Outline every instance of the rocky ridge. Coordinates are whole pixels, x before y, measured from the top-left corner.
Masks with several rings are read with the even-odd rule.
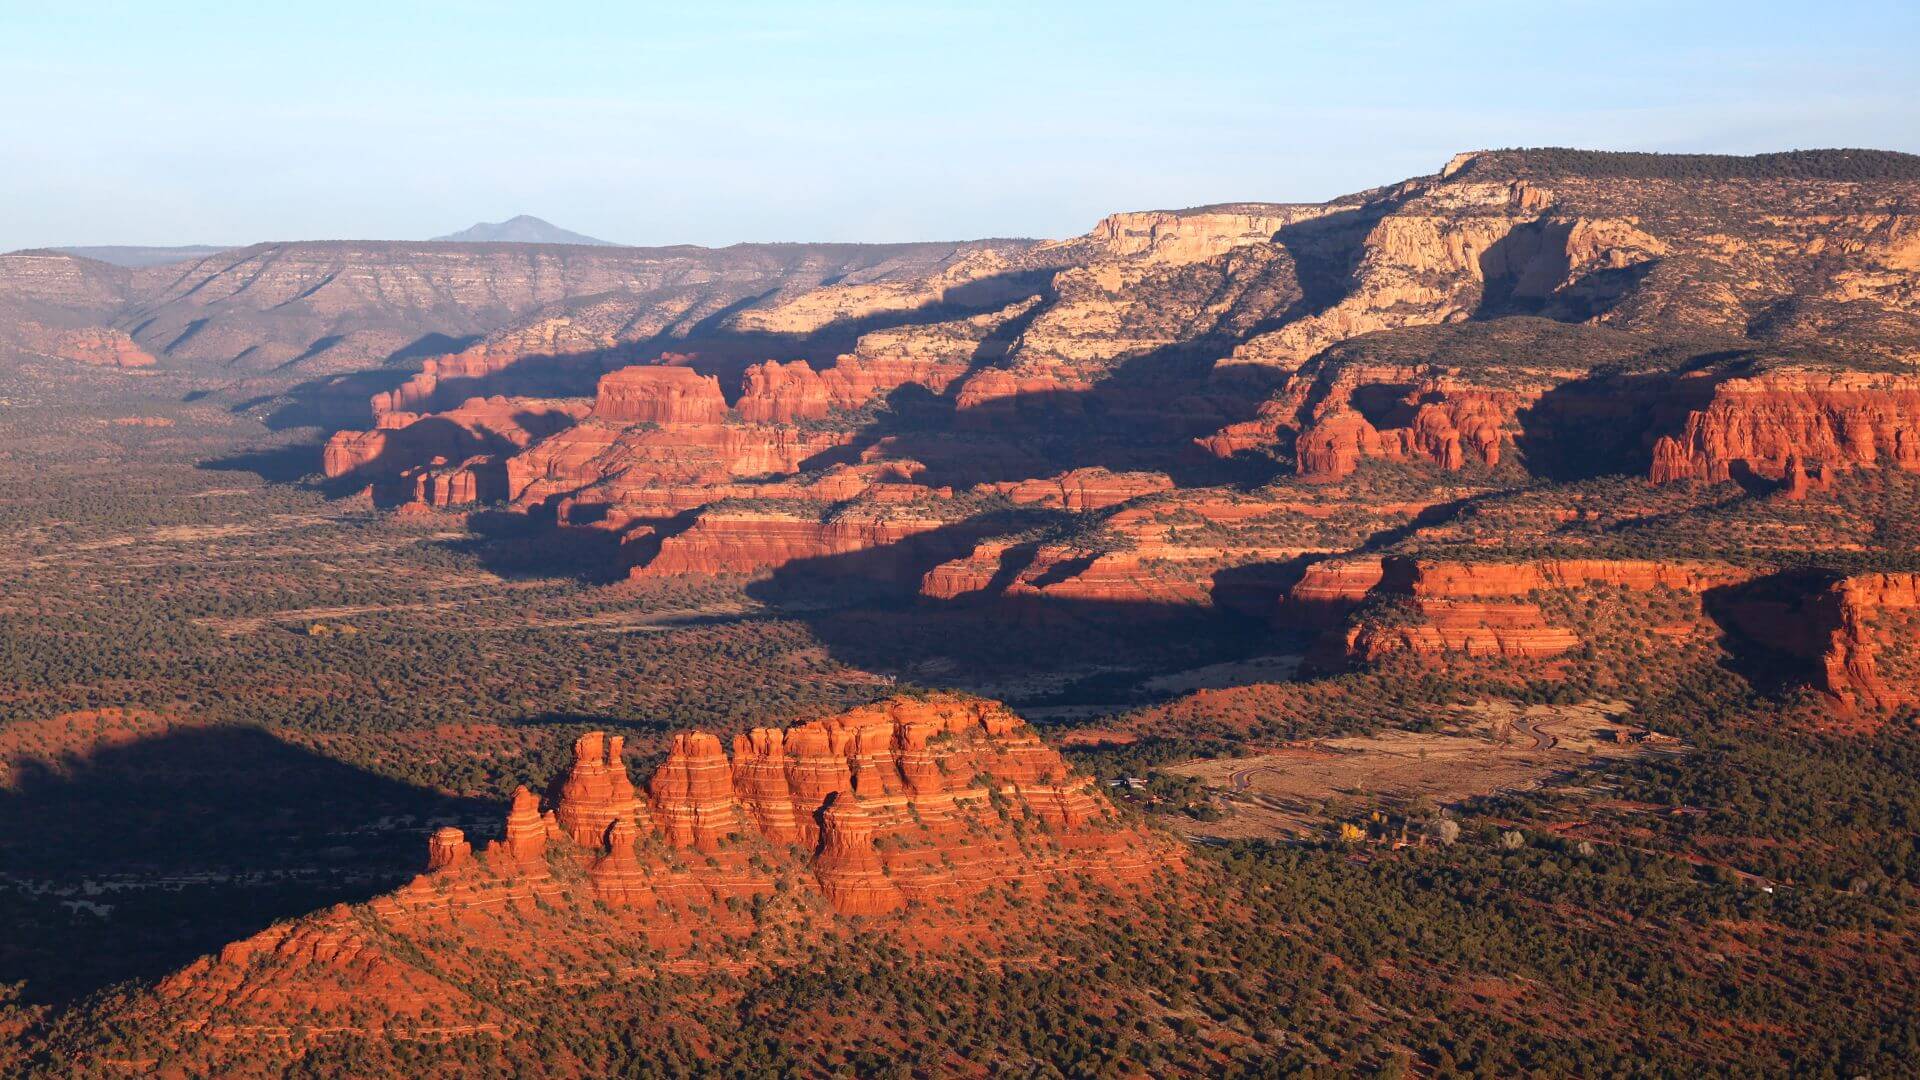
[[[759,728],[733,739],[732,753],[709,733],[681,733],[650,782],[638,786],[628,778],[621,738],[594,731],[576,740],[572,765],[546,800],[522,787],[513,797],[502,836],[477,849],[459,829],[442,828],[428,842],[425,874],[397,892],[357,907],[342,906],[234,943],[165,980],[152,1007],[171,1021],[227,1039],[285,1036],[279,1018],[316,1009],[346,1024],[407,1025],[417,1038],[447,1033],[428,1016],[462,1016],[458,1031],[503,1034],[514,1028],[510,1013],[489,1003],[527,989],[497,983],[527,940],[539,940],[545,971],[593,969],[608,940],[642,944],[662,967],[696,970],[714,961],[713,946],[755,933],[836,933],[831,913],[863,917],[856,934],[902,933],[931,944],[971,931],[990,941],[1007,896],[1093,889],[1127,891],[1182,872],[1178,846],[1123,822],[1089,779],[1077,776],[1016,717],[999,704],[977,699],[896,699],[787,729]],[[358,999],[383,1001],[378,1021],[358,1016]],[[647,971],[627,963],[609,978],[645,978]]]

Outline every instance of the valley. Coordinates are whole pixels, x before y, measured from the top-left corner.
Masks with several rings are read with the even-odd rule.
[[[1462,153],[1435,172],[1330,200],[1115,213],[1067,239],[666,248],[465,242],[270,243],[128,267],[52,250],[0,255],[0,915],[0,1071],[23,1075],[1477,1075],[1898,1074],[1920,1042],[1920,661],[1911,644],[1920,607],[1920,158],[1865,150],[1726,157],[1539,150]]]

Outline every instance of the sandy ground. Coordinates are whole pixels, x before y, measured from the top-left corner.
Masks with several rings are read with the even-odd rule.
[[[1645,754],[1684,752],[1675,744],[1615,743],[1612,733],[1630,730],[1625,704],[1596,701],[1579,705],[1518,707],[1507,703],[1488,703],[1461,710],[1459,727],[1447,733],[1396,732],[1322,740],[1247,758],[1201,760],[1169,767],[1164,771],[1194,777],[1217,791],[1224,820],[1192,823],[1188,830],[1193,836],[1215,838],[1294,837],[1322,833],[1331,821],[1363,815],[1367,809],[1386,805],[1404,808],[1424,799],[1438,807],[1502,791],[1529,789],[1576,774],[1586,765]]]

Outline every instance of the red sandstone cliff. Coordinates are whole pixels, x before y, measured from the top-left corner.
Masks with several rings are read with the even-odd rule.
[[[502,500],[508,496],[506,457],[578,422],[587,411],[584,402],[498,398],[471,398],[456,409],[419,418],[409,413],[384,413],[373,431],[336,433],[323,448],[323,471],[330,479],[351,477],[371,483],[380,502],[450,507]]]
[[[899,387],[913,382],[937,395],[966,370],[968,364],[960,357],[942,361],[923,358],[878,356],[870,359],[846,354],[820,372],[801,360],[783,364],[772,360],[749,368],[743,379],[742,392],[734,407],[742,420],[757,423],[792,423],[799,420],[823,419],[836,410],[853,411]]]
[[[1547,559],[1516,562],[1389,557],[1329,559],[1312,565],[1284,597],[1276,616],[1284,622],[1302,626],[1339,629],[1341,656],[1371,662],[1395,651],[1536,658],[1557,655],[1581,645],[1579,637],[1566,628],[1549,626],[1537,604],[1522,599],[1535,591],[1604,585],[1641,590],[1660,588],[1698,593],[1751,579],[1760,571],[1713,563],[1604,559]],[[1411,606],[1390,619],[1367,618],[1346,627],[1347,617],[1371,597],[1410,597]]]
[[[1752,588],[1735,591],[1720,602],[1723,619],[1732,631],[1771,650],[1808,662],[1812,685],[1848,708],[1889,709],[1920,701],[1920,663],[1916,662],[1913,643],[1920,628],[1920,573],[1868,573],[1855,575],[1786,574],[1757,582]]]
[[[1707,407],[1689,414],[1683,434],[1661,438],[1655,447],[1651,476],[1656,483],[1687,479],[1725,481],[1738,469],[1773,479],[1787,479],[1795,462],[1831,470],[1888,465],[1911,471],[1920,470],[1920,376],[1781,370],[1719,383]]]
[[[726,420],[728,408],[717,379],[711,376],[703,376],[688,368],[657,365],[625,367],[600,379],[592,416],[599,420],[611,423],[698,424],[722,423]]]
[[[16,346],[30,352],[96,367],[127,369],[151,367],[158,361],[121,330],[96,327],[62,330],[30,322],[20,322],[12,328]]]

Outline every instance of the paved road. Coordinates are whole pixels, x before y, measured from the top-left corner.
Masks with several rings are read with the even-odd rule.
[[[1229,780],[1232,788],[1241,791],[1249,790],[1252,777],[1259,773],[1269,773],[1282,776],[1288,775],[1286,771],[1272,766],[1257,766],[1238,770],[1230,774]]]
[[[1542,751],[1551,749],[1557,745],[1557,738],[1545,732],[1532,721],[1522,716],[1515,721],[1516,725],[1533,739],[1533,750]]]

